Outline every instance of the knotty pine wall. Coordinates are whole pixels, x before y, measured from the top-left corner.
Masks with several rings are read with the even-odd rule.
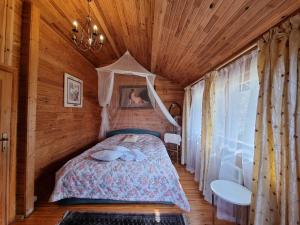
[[[111,129],[132,128],[141,128],[153,130],[158,131],[163,135],[165,132],[170,131],[172,127],[159,110],[158,105],[155,109],[122,109],[118,107],[119,105],[120,86],[133,85],[146,85],[145,79],[137,76],[117,75],[115,77],[114,90],[112,98],[112,102],[110,107],[111,119]],[[155,88],[158,94],[161,98],[167,108],[168,108],[172,102],[178,102],[182,107],[183,101],[183,96],[184,92],[183,88],[179,85],[160,76],[157,76],[155,82]]]
[[[35,173],[36,177],[42,174],[45,169],[51,164],[91,144],[97,141],[97,137],[100,123],[100,108],[98,104],[97,91],[97,76],[95,67],[71,46],[71,44],[62,38],[41,18],[40,33],[40,43],[37,102],[37,109],[36,142]],[[82,80],[83,80],[83,108],[65,108],[63,105],[63,94],[64,72],[66,72]]]
[[[21,21],[22,15],[22,0],[15,0],[14,13],[14,25],[13,40],[12,59],[12,66],[17,68],[18,70],[20,66],[20,57],[21,39],[21,27],[22,19]]]

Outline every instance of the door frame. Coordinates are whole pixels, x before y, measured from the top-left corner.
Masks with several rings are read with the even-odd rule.
[[[7,183],[6,203],[7,207],[6,210],[7,219],[6,223],[9,224],[15,221],[16,213],[16,156],[17,134],[17,120],[18,98],[18,84],[17,69],[11,66],[3,65],[5,64],[0,64],[0,70],[11,74],[12,78],[12,87],[11,106],[11,110],[10,133],[10,143],[8,155],[8,167],[6,175],[8,176]]]

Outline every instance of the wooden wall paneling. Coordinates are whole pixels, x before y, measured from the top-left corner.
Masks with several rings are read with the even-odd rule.
[[[14,15],[15,0],[7,0],[7,4],[6,6],[7,10],[6,15],[6,26],[5,41],[5,45],[4,64],[8,65],[12,65],[13,44],[13,39],[14,25],[14,21],[15,13]]]
[[[218,26],[218,29],[214,29],[210,34],[210,36],[206,36],[202,41],[203,45],[198,48],[198,51],[207,51],[206,57],[201,56],[197,59],[202,61],[198,63],[198,67],[204,67],[211,69],[214,64],[213,61],[217,60],[220,56],[225,57],[220,53],[224,49],[227,54],[231,54],[232,47],[237,45],[241,45],[242,39],[239,37],[236,41],[235,38],[241,34],[245,35],[246,30],[250,27],[256,34],[254,35],[258,36],[257,33],[259,33],[259,27],[257,23],[257,18],[252,18],[256,16],[262,17],[262,12],[257,13],[257,9],[262,9],[269,14],[267,1],[258,1],[260,0],[250,1],[249,0],[244,2],[237,7],[236,8],[236,4],[232,4],[229,9],[231,13],[226,13],[223,15],[221,14],[216,22],[216,26]],[[256,7],[249,7],[253,4]],[[242,28],[244,32],[239,32]],[[211,43],[216,43],[213,45],[209,44]],[[250,24],[249,21],[253,21]],[[218,51],[216,55],[216,50]],[[208,58],[210,60],[208,63]]]
[[[203,1],[193,5],[192,4],[186,5],[179,20],[178,27],[169,27],[170,32],[174,32],[167,38],[166,36],[163,40],[164,45],[160,55],[159,60],[163,60],[157,69],[163,74],[166,70],[170,70],[169,76],[175,72],[177,73],[183,63],[186,65],[184,73],[182,70],[181,80],[183,83],[190,79],[187,73],[190,68],[190,64],[193,66],[197,66],[194,62],[196,59],[195,54],[197,47],[203,45],[202,40],[209,35],[207,31],[209,24],[218,17],[221,17],[222,15],[215,16],[216,11],[221,11],[229,16],[231,15],[229,9],[235,10],[240,7],[239,2],[237,2],[233,5],[233,1],[227,1],[226,4],[221,4],[221,1],[214,3],[211,3],[207,1]],[[175,17],[175,22],[172,20],[168,26],[173,26],[177,24]],[[211,4],[213,4],[213,9],[209,8]],[[172,14],[172,10],[168,13]],[[223,18],[222,21],[227,20]],[[177,48],[173,47],[177,45]],[[175,39],[175,41],[171,41]]]
[[[87,1],[65,1],[63,2],[55,0],[46,1],[42,0],[32,0],[40,9],[42,18],[50,25],[55,29],[58,34],[63,37],[71,43],[73,48],[77,48],[74,44],[71,39],[70,32],[72,28],[72,22],[76,19],[81,21],[79,22],[86,22],[83,21],[86,17],[88,13],[87,8]],[[85,57],[96,67],[102,64],[109,64],[112,60],[117,58],[112,46],[114,45],[110,43],[110,39],[107,39],[100,53],[96,53],[89,51],[84,52],[78,51]],[[97,20],[93,18],[98,25],[101,25]],[[91,17],[94,17],[93,12]],[[100,31],[102,28],[99,26]]]
[[[156,68],[158,52],[159,52],[159,43],[161,39],[163,24],[164,19],[167,7],[167,1],[165,0],[161,0],[159,1],[155,1],[154,6],[154,22],[152,36],[152,42],[151,61],[151,70],[154,74],[154,72]]]
[[[114,91],[112,97],[112,101],[109,109],[111,114],[111,129],[134,128],[141,128],[153,130],[160,132],[162,136],[164,133],[172,130],[172,126],[166,119],[160,111],[157,105],[154,109],[123,109],[119,108],[119,94],[120,86],[124,86],[146,85],[145,79],[136,76],[118,75],[115,78],[114,87]],[[155,82],[155,86],[157,93],[167,108],[174,102],[179,103],[182,107],[183,101],[183,97],[184,91],[182,87],[171,81],[157,75]]]
[[[178,47],[174,52],[174,46],[176,43],[170,43],[164,50],[165,54],[160,56],[160,58],[165,58],[164,64],[161,64],[158,69],[163,73],[167,70],[171,72],[170,74],[174,73],[178,73],[178,71],[182,71],[182,82],[184,83],[191,79],[190,71],[192,70],[196,71],[195,68],[199,66],[197,62],[199,54],[207,59],[210,50],[202,52],[198,48],[207,48],[215,46],[216,42],[216,39],[212,45],[205,44],[206,37],[208,40],[212,39],[214,32],[218,31],[220,27],[227,28],[231,26],[227,23],[234,13],[243,8],[245,2],[241,1],[228,1],[224,5],[222,1],[211,3],[207,1],[203,1],[195,7],[191,13],[187,10],[184,12],[191,16],[186,19],[186,15],[183,15],[181,19],[185,21],[183,26],[184,28],[176,35],[175,31],[179,28],[174,27],[173,36],[178,37]],[[196,75],[194,72],[191,76],[199,76],[200,74]]]
[[[100,14],[100,10],[99,9],[95,4],[95,2],[91,2],[91,9],[94,15],[94,16],[99,23],[104,33],[104,34],[111,45],[115,53],[118,58],[122,56],[121,55],[119,51],[116,46],[116,44],[109,31],[107,27],[103,18],[103,15]]]
[[[5,45],[6,27],[6,15],[7,9],[6,4],[7,0],[3,0],[5,1],[0,1],[0,35],[0,63],[4,64],[4,59]]]
[[[125,2],[121,0],[92,0],[92,16],[96,24],[100,26],[106,35],[107,41],[100,53],[81,52],[95,67],[104,66],[114,61],[128,49],[135,58],[148,70],[184,85],[191,83],[205,73],[223,62],[235,53],[244,48],[270,28],[300,8],[300,1],[290,0],[225,0],[216,1],[184,0],[176,0],[172,1],[162,0],[129,0]],[[54,30],[71,43],[70,30],[72,20],[85,18],[87,14],[87,0],[72,0],[68,1],[54,0],[33,0],[40,7],[43,17]]]
[[[4,0],[0,2],[0,14],[1,12],[0,19],[0,63],[4,64],[5,65],[11,65],[12,63],[12,54],[14,23],[14,11],[15,1],[13,0]]]
[[[14,16],[13,35],[12,54],[12,63],[11,63],[13,67],[17,68],[17,74],[19,74],[20,61],[21,53],[20,55],[21,41],[21,37],[22,11],[22,5],[23,1],[21,0],[14,0]]]
[[[221,42],[217,44],[214,49],[208,49],[210,52],[210,58],[215,55],[214,60],[216,63],[210,65],[204,71],[209,70],[215,65],[221,64],[224,60],[233,56],[237,54],[241,51],[241,46],[248,46],[255,39],[275,25],[293,12],[293,9],[298,8],[297,1],[293,1],[288,7],[283,9],[274,7],[283,1],[275,1],[271,4],[264,4],[259,12],[255,14],[252,10],[248,10],[244,13],[247,18],[255,17],[249,20],[255,22],[251,23],[246,20],[242,20],[240,25],[243,27],[243,32],[239,32],[233,29],[228,29],[229,31],[218,34],[220,38],[230,40],[225,47]],[[208,59],[203,59],[201,63],[199,63],[199,67],[204,68],[207,63]],[[273,17],[268,19],[269,15],[269,11],[263,8],[267,8],[272,11]],[[264,1],[258,1],[254,4],[259,6]],[[232,22],[232,24],[238,19],[236,18]],[[234,44],[238,42],[238,45]],[[216,38],[214,36],[214,41]]]
[[[211,11],[214,24],[210,21],[202,24],[205,26],[200,26],[201,30],[194,32],[195,38],[189,43],[192,49],[181,50],[185,54],[180,54],[181,48],[178,48],[174,51],[171,44],[169,50],[162,50],[160,58],[166,60],[160,64],[158,70],[160,74],[178,77],[183,78],[181,83],[191,83],[187,81],[200,76],[222,62],[227,58],[249,44],[253,40],[266,31],[281,20],[283,16],[289,15],[300,7],[299,1],[276,1],[248,1],[236,1],[232,4],[222,1],[217,2]],[[205,16],[210,15],[203,11],[201,15]],[[187,39],[182,39],[185,46]],[[213,16],[218,17],[216,21]],[[202,20],[198,16],[198,21]],[[196,71],[199,71],[198,76]],[[225,6],[228,7],[226,11]],[[180,76],[180,70],[182,75]],[[209,27],[209,29],[204,29]]]
[[[113,38],[114,39],[118,49],[119,49],[120,53],[124,53],[127,49],[125,42],[124,37],[119,35],[118,32],[121,32],[122,28],[121,26],[121,22],[119,17],[118,14],[115,14],[116,10],[117,12],[117,7],[114,1],[106,2],[108,1],[96,1],[95,3],[97,7],[97,9],[103,18],[102,18],[105,22],[106,25],[110,31],[111,34]],[[116,28],[117,29],[112,29],[112,25]]]
[[[137,1],[129,1],[125,2],[120,0],[106,0],[104,1],[98,1],[98,9],[102,11],[107,26],[122,49],[120,50],[123,54],[127,49],[137,60],[137,61],[149,70],[150,70],[151,57],[152,29],[153,25],[154,9],[154,1],[149,0]]]
[[[19,139],[18,146],[18,161],[19,159],[18,168],[18,183],[17,198],[18,202],[17,209],[17,213],[21,215],[28,216],[34,210],[34,180],[35,158],[36,125],[37,86],[39,55],[39,41],[40,13],[38,8],[32,3],[28,1],[25,1],[23,6],[22,35],[22,59],[20,79],[19,118],[18,135]]]
[[[106,62],[108,62],[107,58],[110,58],[115,59],[120,57],[121,55],[116,45],[116,41],[113,39],[110,31],[107,27],[106,23],[103,17],[101,10],[97,7],[96,2],[92,1],[90,4],[91,16],[94,23],[98,26],[100,32],[101,31],[105,36],[105,43],[101,50],[101,54],[95,54],[98,61],[95,65],[97,68],[100,64],[101,63],[105,63],[102,58],[106,57]],[[84,23],[83,19],[87,16],[88,12],[88,6],[87,1],[81,1],[71,0],[70,3],[75,10],[77,17],[72,16],[72,20],[76,19],[76,18],[82,22],[80,23]]]
[[[97,98],[97,74],[94,66],[75,49],[69,41],[62,37],[56,31],[48,22],[45,17],[41,19],[40,34],[39,65],[38,77],[37,112],[36,138],[35,175],[36,182],[45,175],[49,176],[49,173],[54,174],[56,172],[51,165],[58,162],[81,149],[83,150],[98,140],[98,134],[100,123],[100,109]],[[83,108],[65,108],[63,104],[64,100],[64,73],[66,72],[83,80]]]
[[[53,1],[42,1],[36,0],[35,2],[40,9],[42,17],[52,28],[54,30],[62,37],[66,40],[71,40],[70,32],[72,27],[72,23],[74,19],[78,20],[79,16],[74,8],[75,7],[71,4],[65,5],[60,5],[60,3],[57,3]],[[96,64],[100,61],[99,60],[97,56],[94,52],[89,51],[85,52],[79,51],[80,53],[93,63]],[[76,47],[72,42],[72,47],[76,49]],[[103,60],[103,56],[102,58],[100,54],[100,60]],[[66,14],[67,11],[72,13],[70,13]]]

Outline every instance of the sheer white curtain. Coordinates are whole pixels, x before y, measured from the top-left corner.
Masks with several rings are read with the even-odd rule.
[[[106,132],[110,129],[108,109],[107,108],[110,103],[113,91],[114,81],[114,73],[112,72],[98,72],[98,98],[99,104],[102,108],[101,115],[101,122],[99,134],[99,138],[100,138],[104,137]]]
[[[201,139],[202,105],[204,85],[205,81],[201,81],[195,85],[191,88],[191,93],[192,99],[189,122],[189,135],[187,139],[187,148],[186,167],[189,172],[194,173],[195,173],[195,180],[197,181],[199,180],[200,166],[200,153]]]
[[[216,179],[225,179],[240,183],[251,189],[252,167],[253,162],[254,144],[255,123],[259,85],[258,84],[257,59],[257,52],[256,50],[240,58],[226,67],[219,71],[219,76],[216,77],[214,89],[213,120],[212,149],[209,158],[206,186],[204,188],[204,195],[207,200],[211,201],[211,195],[210,182]],[[222,201],[218,201],[218,217],[227,220],[235,221],[232,205],[226,204]]]
[[[152,106],[155,107],[155,102],[157,103],[158,107],[168,121],[173,125],[179,129],[181,128],[179,125],[172,116],[169,112],[168,110],[156,92],[154,88],[154,80],[153,76],[146,76],[147,88],[149,95],[149,96],[151,100]]]

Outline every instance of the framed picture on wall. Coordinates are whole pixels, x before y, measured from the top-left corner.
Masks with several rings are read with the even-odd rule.
[[[119,99],[120,97],[120,105],[119,103],[120,108],[127,109],[146,109],[153,108],[148,94],[147,86],[145,85],[142,85],[138,86],[120,86],[120,94]]]
[[[64,107],[74,107],[81,108],[83,105],[83,81],[67,73],[65,73],[64,76]]]

